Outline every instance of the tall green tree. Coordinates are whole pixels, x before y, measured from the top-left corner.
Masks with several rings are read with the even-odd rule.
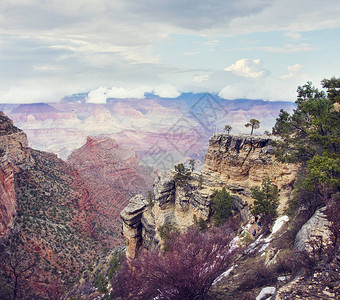
[[[286,162],[299,162],[308,171],[304,185],[312,190],[317,184],[326,184],[334,187],[340,185],[339,177],[340,149],[340,117],[339,108],[340,90],[340,79],[322,80],[322,86],[326,89],[326,93],[317,89],[309,82],[303,86],[298,86],[297,108],[290,114],[282,109],[273,129],[273,134],[281,136],[282,141],[277,143],[277,149],[276,154],[279,160]]]
[[[226,222],[232,215],[232,207],[233,199],[231,195],[227,191],[225,187],[223,187],[221,191],[215,191],[212,197],[211,205],[212,211],[212,213],[214,217],[214,222],[216,226],[219,226]]]
[[[254,129],[258,129],[260,126],[260,121],[256,119],[250,119],[250,121],[244,125],[246,126],[244,127],[251,127],[251,136],[253,133]]]
[[[270,222],[277,216],[277,210],[279,203],[278,191],[277,186],[272,183],[269,177],[263,179],[261,186],[251,187],[252,195],[253,199],[254,197],[254,202],[252,212],[257,215],[262,215],[263,213],[265,219]]]
[[[340,192],[340,79],[333,78],[329,79],[325,79],[321,82],[322,86],[326,90],[320,90],[313,86],[311,82],[297,88],[298,96],[296,102],[297,107],[291,114],[281,109],[279,116],[273,129],[273,134],[281,137],[281,141],[276,142],[276,155],[279,160],[285,162],[295,162],[300,164],[300,180],[297,182],[302,182],[299,187],[300,193],[308,193],[299,200],[307,203],[299,203],[306,205],[314,209],[325,202],[325,190],[329,191],[326,198],[332,197]]]

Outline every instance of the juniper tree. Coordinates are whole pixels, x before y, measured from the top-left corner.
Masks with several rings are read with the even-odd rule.
[[[225,187],[223,187],[221,191],[215,191],[212,197],[211,203],[212,213],[214,218],[214,222],[216,226],[220,226],[230,218],[232,214],[232,204],[233,200],[232,196],[228,193]]]
[[[260,121],[256,119],[250,119],[250,121],[244,125],[246,126],[244,127],[251,127],[251,136],[253,133],[254,129],[258,129],[260,126]]]
[[[185,185],[190,178],[191,178],[191,174],[190,169],[187,168],[181,163],[174,167],[175,169],[175,171],[174,180],[177,185],[181,186]]]

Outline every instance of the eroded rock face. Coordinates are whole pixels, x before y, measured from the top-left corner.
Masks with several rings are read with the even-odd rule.
[[[98,232],[107,242],[109,247],[114,247],[123,242],[121,234],[121,221],[119,217],[119,212],[128,204],[131,197],[137,194],[144,194],[152,188],[153,176],[151,169],[141,166],[139,157],[134,150],[127,147],[121,146],[113,139],[106,137],[88,137],[86,144],[72,153],[66,162],[78,170],[81,178],[86,184],[92,197],[96,201],[93,204],[97,212],[96,217],[96,221],[102,229]],[[103,234],[102,231],[106,232],[110,232],[110,235]]]
[[[327,219],[325,213],[325,208],[319,208],[314,214],[301,228],[296,236],[295,242],[294,247],[295,245],[296,250],[301,251],[305,250],[310,252],[312,249],[310,245],[309,245],[311,241],[322,238],[324,245],[328,243],[330,239],[330,231],[328,227],[330,223]]]
[[[284,164],[277,161],[274,155],[274,149],[270,142],[275,137],[261,136],[237,135],[215,134],[209,139],[209,148],[205,160],[204,172],[209,176],[219,177],[222,180],[229,190],[238,194],[246,201],[252,202],[251,198],[250,187],[260,185],[265,177],[269,176],[272,182],[278,186],[280,193],[281,208],[283,208],[289,198],[293,183],[296,177],[298,166],[294,164]]]
[[[162,173],[155,179],[152,198],[151,200],[139,195],[131,198],[129,205],[121,211],[121,217],[123,221],[123,233],[126,240],[126,254],[129,259],[135,257],[136,252],[140,246],[146,249],[154,249],[162,246],[163,242],[161,232],[165,227],[183,230],[194,224],[194,220],[202,219],[207,220],[210,214],[210,201],[215,188],[221,188],[217,185],[209,185],[213,182],[207,182],[203,187],[199,187],[198,182],[198,173],[194,173],[191,179],[183,186],[179,186],[175,184],[172,174]],[[246,205],[241,198],[234,196],[234,205],[235,211],[240,212],[243,217],[247,220],[249,212]]]
[[[213,192],[225,186],[234,197],[234,208],[241,216],[244,221],[248,220],[249,214],[248,203],[252,203],[251,192],[251,187],[261,185],[263,179],[268,176],[278,187],[280,193],[281,209],[283,209],[291,193],[298,166],[280,163],[275,159],[273,146],[269,143],[272,138],[265,136],[261,136],[214,134],[209,141],[209,149],[205,159],[205,167],[201,174],[194,171],[191,179],[185,186],[177,186],[174,182],[172,174],[162,174],[154,181],[153,198],[153,205],[146,206],[130,215],[123,211],[121,216],[123,220],[124,234],[128,241],[127,250],[127,257],[134,257],[136,250],[136,246],[141,245],[147,249],[158,247],[162,245],[162,239],[160,233],[163,226],[167,225],[182,230],[195,223],[193,218],[207,220],[210,214],[210,203]],[[199,187],[199,181],[203,181],[203,186]],[[140,219],[139,223],[133,222]],[[134,223],[133,227],[128,223]]]
[[[5,236],[12,225],[16,212],[16,197],[14,185],[14,179],[15,173],[19,171],[19,166],[25,164],[32,164],[33,162],[28,146],[27,136],[21,130],[14,126],[12,121],[2,112],[0,112],[0,237]]]
[[[13,221],[16,211],[16,199],[14,187],[14,170],[11,164],[5,161],[0,163],[0,237],[7,235],[8,230],[12,225]]]

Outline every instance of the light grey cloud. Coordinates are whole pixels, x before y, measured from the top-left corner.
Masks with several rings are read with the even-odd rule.
[[[340,5],[337,0],[328,0],[327,4],[314,0],[228,0],[224,1],[216,0],[143,0],[95,0],[2,0],[0,6],[0,101],[24,102],[31,101],[54,101],[68,93],[94,90],[102,86],[128,89],[134,86],[175,86],[177,91],[197,87],[199,82],[205,90],[216,89],[227,76],[223,70],[222,63],[219,71],[216,63],[211,59],[213,66],[208,79],[198,82],[202,77],[193,82],[193,77],[208,74],[204,71],[194,73],[191,69],[208,69],[201,66],[199,57],[204,54],[205,49],[199,47],[182,51],[188,59],[197,58],[197,65],[183,68],[179,65],[165,63],[161,53],[155,51],[155,45],[168,42],[175,35],[186,35],[206,37],[212,51],[222,46],[219,42],[221,36],[232,36],[241,33],[276,30],[284,31],[292,43],[284,46],[270,45],[258,47],[254,50],[278,54],[290,54],[300,51],[309,51],[314,48],[300,39],[303,31],[326,28],[339,28]],[[248,74],[262,75],[260,70]],[[290,45],[295,41],[299,41],[299,45]],[[218,73],[221,79],[216,78]]]

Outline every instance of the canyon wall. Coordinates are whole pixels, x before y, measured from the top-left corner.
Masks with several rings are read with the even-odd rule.
[[[119,217],[119,213],[128,203],[130,198],[134,195],[140,193],[145,194],[151,188],[154,179],[152,170],[142,165],[139,157],[134,150],[127,147],[121,146],[113,139],[106,137],[88,137],[85,145],[74,151],[68,158],[67,163],[77,170],[82,180],[86,185],[94,201],[93,204],[96,210],[95,221],[98,224],[97,231],[99,238],[103,239],[109,248],[113,248],[124,241],[121,235],[121,221]]]
[[[14,218],[16,213],[17,201],[15,191],[15,184],[14,177],[16,172],[18,172],[20,165],[25,164],[29,165],[33,163],[33,161],[28,146],[26,134],[12,124],[13,123],[4,113],[0,112],[0,237],[6,236],[10,227],[12,227]]]
[[[268,176],[273,183],[277,185],[280,195],[280,209],[283,210],[289,200],[298,169],[298,165],[294,164],[281,163],[277,161],[274,155],[275,148],[271,145],[271,141],[276,137],[263,136],[235,135],[215,134],[209,139],[209,148],[205,158],[205,166],[203,172],[206,176],[218,178],[224,183],[229,190],[239,194],[242,199],[252,204],[250,187],[261,185],[263,179]]]
[[[147,197],[139,195],[132,198],[128,206],[122,210],[121,215],[123,222],[123,233],[126,239],[127,253],[128,258],[134,257],[139,246],[148,249],[162,246],[162,232],[168,228],[175,228],[180,230],[194,224],[194,219],[210,220],[210,201],[214,191],[226,187],[234,198],[235,212],[241,213],[242,219],[247,222],[249,215],[249,206],[253,201],[251,197],[251,187],[261,185],[263,179],[268,176],[277,185],[280,192],[280,209],[283,210],[290,197],[298,166],[290,164],[283,164],[277,161],[274,156],[274,149],[270,142],[272,138],[264,136],[214,134],[209,141],[209,147],[205,160],[205,166],[202,172],[193,172],[192,177],[184,186],[178,186],[174,181],[172,172],[158,176],[154,183],[153,193]]]

